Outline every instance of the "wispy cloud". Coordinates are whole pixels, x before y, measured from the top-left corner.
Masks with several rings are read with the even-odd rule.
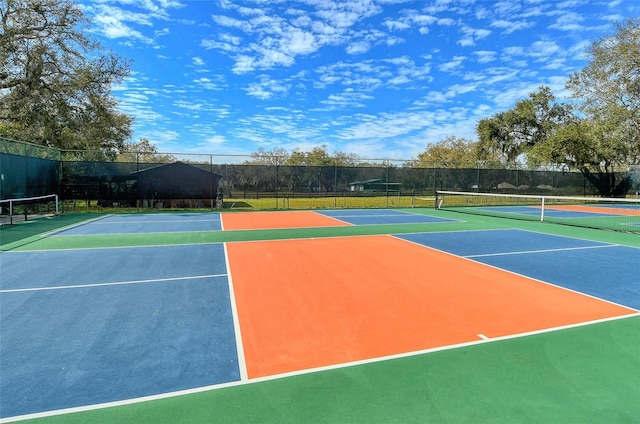
[[[487,29],[476,29],[466,25],[462,25],[460,30],[463,36],[458,40],[458,44],[464,47],[472,46],[476,45],[477,41],[487,37],[491,34],[491,31]]]
[[[459,0],[306,0],[280,1],[246,0],[238,3],[230,0],[195,1],[185,0],[79,0],[91,18],[91,30],[109,47],[133,59],[132,74],[122,85],[113,88],[121,110],[133,116],[135,137],[144,136],[166,149],[223,152],[233,154],[254,152],[258,147],[304,148],[326,143],[330,149],[372,156],[411,157],[425,148],[426,144],[453,135],[474,138],[476,120],[509,107],[545,83],[557,93],[565,96],[565,77],[585,64],[584,52],[594,38],[613,29],[613,23],[625,17],[640,15],[640,9],[634,0],[591,1],[581,0],[556,1],[550,0],[495,1]]]
[[[289,91],[289,87],[281,82],[272,79],[266,75],[260,75],[260,82],[251,83],[245,89],[248,95],[263,100],[271,99],[271,97],[285,95]]]
[[[92,25],[93,31],[109,39],[121,39],[124,43],[139,42],[147,44],[154,44],[155,38],[167,34],[168,28],[156,30],[153,37],[143,34],[142,30],[133,27],[138,26],[153,28],[155,21],[170,20],[171,10],[183,7],[183,4],[177,1],[159,0],[160,1],[147,0],[138,2],[124,3],[133,7],[127,9],[102,1],[95,2],[88,4],[83,4],[83,8],[92,16]]]

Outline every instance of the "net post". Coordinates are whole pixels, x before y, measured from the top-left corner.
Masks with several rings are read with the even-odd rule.
[[[439,193],[436,189],[434,203],[434,209],[436,209],[437,211],[438,207]]]
[[[540,221],[543,222],[544,222],[545,203],[545,198],[546,197],[542,196],[541,201],[541,216]]]
[[[14,224],[13,223],[13,201],[11,200],[9,200],[9,209],[10,225]]]
[[[59,216],[59,197],[56,193],[55,198],[55,216]]]

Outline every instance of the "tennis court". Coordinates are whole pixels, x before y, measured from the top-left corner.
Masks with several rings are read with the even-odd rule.
[[[637,269],[640,241],[637,235],[420,209],[386,210],[376,209],[233,213],[129,214],[66,218],[27,237],[2,244],[0,286],[0,420],[48,423],[91,422],[521,422],[633,422],[640,414],[640,351],[640,279]]]

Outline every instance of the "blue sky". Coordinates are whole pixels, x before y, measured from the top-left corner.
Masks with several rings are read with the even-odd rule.
[[[257,1],[196,0],[78,0],[91,21],[92,35],[109,49],[132,61],[130,77],[113,90],[123,112],[135,117],[133,142],[146,137],[163,152],[238,155],[277,148],[310,150],[324,144],[330,152],[354,153],[364,159],[412,159],[429,145],[451,135],[476,140],[475,127],[479,120],[509,108],[543,84],[550,86],[561,101],[568,95],[563,86],[569,74],[585,66],[585,50],[593,40],[614,31],[614,23],[640,16],[640,3],[636,0],[514,0],[500,1],[478,0],[347,0]]]

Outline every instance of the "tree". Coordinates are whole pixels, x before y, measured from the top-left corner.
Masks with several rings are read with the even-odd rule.
[[[572,74],[566,84],[575,98],[581,101],[580,110],[588,122],[581,126],[582,138],[578,144],[579,150],[566,151],[566,145],[562,145],[562,139],[567,140],[577,133],[575,128],[569,132],[564,132],[561,139],[554,142],[558,149],[555,153],[564,154],[566,161],[579,168],[588,180],[597,187],[601,194],[607,196],[624,196],[632,185],[631,176],[625,173],[627,166],[640,164],[640,19],[631,19],[616,25],[616,32],[605,36],[592,43],[587,52],[589,61],[583,69]]]
[[[349,174],[347,168],[358,164],[358,156],[355,154],[350,154],[342,152],[337,152],[330,154],[326,145],[321,145],[307,152],[301,150],[297,148],[293,150],[285,165],[292,166],[291,173],[292,186],[319,192],[323,190],[327,192],[336,190],[337,175],[340,173],[344,177]]]
[[[466,172],[459,168],[471,169],[478,167],[477,142],[454,136],[450,136],[446,138],[428,146],[425,151],[418,154],[417,159],[410,163],[413,168],[440,168],[432,175],[435,175],[435,184],[440,188],[447,186],[459,190],[469,190],[477,181],[477,171]]]
[[[459,138],[455,136],[450,136],[446,138],[428,146],[424,152],[418,154],[416,161],[412,162],[414,167],[437,167],[460,168],[473,168],[477,166],[478,157],[477,154],[477,142],[472,141],[464,138]]]
[[[538,91],[530,94],[529,98],[516,102],[514,108],[504,112],[500,112],[492,117],[480,120],[476,128],[479,140],[477,147],[478,159],[483,160],[497,159],[506,164],[515,163],[533,147],[549,138],[556,130],[560,126],[572,118],[571,107],[557,102],[549,87],[541,86]]]
[[[253,178],[257,181],[261,178],[265,180],[265,186],[269,186],[275,183],[279,189],[285,188],[293,190],[330,191],[335,189],[337,166],[343,171],[345,167],[352,166],[359,162],[357,155],[340,152],[330,154],[326,145],[321,145],[307,152],[295,147],[290,154],[283,148],[275,148],[267,152],[262,148],[251,154],[251,159],[245,162],[246,165],[267,165],[267,168],[250,168],[246,169],[247,174],[253,173],[257,175]]]
[[[288,165],[326,166],[353,166],[358,162],[358,158],[356,154],[350,154],[342,152],[335,152],[333,155],[328,152],[328,148],[325,144],[318,147],[314,147],[311,151],[306,152],[296,148],[292,152],[286,163]]]
[[[129,73],[129,63],[112,53],[103,53],[101,46],[87,37],[83,31],[88,23],[80,8],[69,0],[6,0],[0,4],[0,126],[4,135],[15,138],[22,138],[34,143],[65,149],[91,149],[113,154],[124,146],[124,142],[130,137],[132,118],[118,111],[116,101],[111,95],[111,86],[122,81]]]
[[[261,147],[255,152],[251,153],[250,158],[242,164],[247,166],[239,167],[241,186],[258,187],[264,190],[273,190],[287,186],[286,182],[282,181],[284,179],[282,173],[277,173],[277,168],[282,166],[288,160],[289,154],[286,149],[279,147],[274,148],[268,151]]]
[[[280,147],[267,151],[260,147],[257,151],[251,154],[251,159],[244,164],[263,165],[282,165],[289,159],[289,154],[286,149]]]
[[[138,143],[126,143],[116,159],[117,161],[122,162],[156,163],[166,163],[175,162],[176,158],[172,155],[159,153],[157,147],[146,138],[141,138]]]

